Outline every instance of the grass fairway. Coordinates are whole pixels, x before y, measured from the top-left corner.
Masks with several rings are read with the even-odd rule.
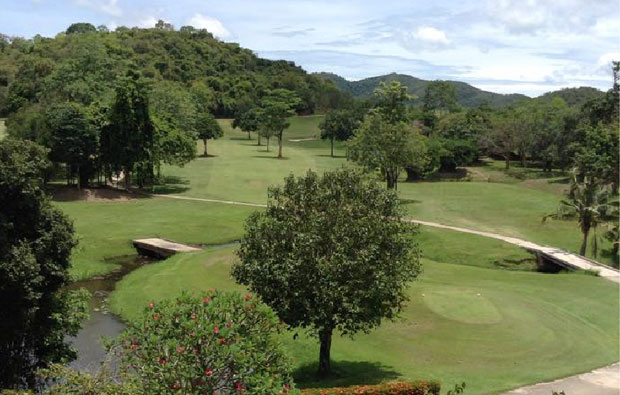
[[[253,209],[247,207],[157,198],[146,198],[123,202],[55,202],[59,207],[73,219],[80,243],[73,253],[71,275],[77,279],[82,279],[114,270],[117,266],[114,262],[115,258],[137,254],[130,241],[135,238],[160,237],[184,243],[197,244],[217,244],[237,240],[242,236],[243,222]]]
[[[337,337],[333,341],[334,378],[317,384],[313,376],[318,355],[318,343],[301,333],[297,340],[293,340],[293,333],[284,333],[283,338],[295,360],[297,381],[301,387],[344,385],[385,381],[397,379],[433,378],[441,380],[446,389],[461,381],[467,382],[467,394],[493,393],[527,384],[583,372],[618,360],[618,303],[617,286],[600,278],[579,274],[547,275],[533,272],[503,271],[470,266],[475,259],[490,262],[487,254],[499,253],[498,249],[517,248],[500,246],[482,239],[475,245],[479,250],[479,257],[463,255],[460,265],[441,263],[428,259],[424,259],[424,271],[420,279],[412,284],[409,293],[411,300],[399,321],[385,324],[368,335],[357,335],[354,340]],[[183,290],[196,291],[211,288],[242,290],[229,277],[230,264],[234,258],[232,247],[176,256],[168,260],[144,267],[130,274],[120,282],[110,301],[112,309],[128,319],[136,316],[149,301],[176,296]]]
[[[410,216],[418,219],[516,237],[542,244],[577,252],[581,242],[581,234],[575,221],[562,221],[550,220],[543,224],[542,217],[556,210],[560,197],[556,194],[512,184],[473,182],[427,182],[425,183],[403,183],[399,185],[399,192],[405,203]],[[613,258],[602,253],[597,259],[604,263],[611,263]],[[608,240],[600,240],[603,251],[610,246]]]
[[[309,168],[318,171],[336,168],[346,163],[344,157],[330,158],[329,141],[310,141],[290,142],[289,139],[310,138],[318,133],[318,123],[322,120],[321,116],[292,118],[290,127],[284,134],[283,159],[277,159],[277,139],[272,137],[268,153],[265,145],[257,146],[255,135],[249,141],[246,133],[231,129],[229,120],[219,120],[225,132],[224,137],[208,143],[208,150],[210,157],[200,157],[184,167],[165,167],[162,172],[166,177],[166,185],[154,188],[156,193],[174,193],[193,197],[261,203],[267,202],[267,188],[272,185],[281,184],[283,179],[291,173],[298,175],[304,174]],[[338,144],[337,154],[341,156],[345,153]],[[198,142],[198,152],[202,154],[202,142]]]

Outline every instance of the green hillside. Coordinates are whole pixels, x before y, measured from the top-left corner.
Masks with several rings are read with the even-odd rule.
[[[406,75],[393,73],[391,74],[363,79],[358,81],[349,81],[339,76],[329,73],[317,73],[316,75],[322,79],[331,81],[340,89],[358,98],[367,98],[371,97],[376,87],[382,82],[386,82],[397,81],[408,87],[408,93],[418,97],[412,102],[416,104],[420,103],[424,95],[424,93],[429,81]],[[495,107],[511,104],[527,98],[527,96],[519,94],[507,94],[507,95],[484,91],[463,82],[453,81],[447,81],[455,87],[457,101],[461,105],[467,107],[474,107],[482,104],[486,102]]]

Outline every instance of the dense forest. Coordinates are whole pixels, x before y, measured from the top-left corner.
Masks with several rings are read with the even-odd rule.
[[[19,111],[26,111],[33,106],[45,106],[51,102],[74,101],[86,106],[110,96],[117,79],[130,69],[139,72],[152,83],[154,89],[192,91],[209,96],[214,114],[219,117],[230,117],[241,107],[252,105],[270,89],[282,88],[294,91],[301,100],[296,110],[300,113],[312,113],[316,108],[333,106],[342,96],[334,86],[315,76],[308,74],[291,62],[265,60],[237,44],[218,41],[211,33],[188,26],[175,30],[168,24],[160,23],[153,29],[119,28],[111,32],[104,26],[97,28],[89,24],[75,24],[52,39],[37,36],[30,40],[0,35],[0,116],[7,116]]]

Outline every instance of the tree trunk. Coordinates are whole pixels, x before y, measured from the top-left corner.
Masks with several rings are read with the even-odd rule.
[[[261,146],[261,136],[259,132],[258,134],[258,138],[257,145],[260,146]]]
[[[248,131],[248,140],[251,140],[251,131]]]
[[[582,243],[580,249],[580,255],[585,256],[586,254],[587,245],[589,232],[589,229],[585,230],[582,230],[583,234],[583,238]]]
[[[510,169],[510,159],[509,154],[507,155],[505,155],[505,169],[508,170]]]
[[[204,152],[203,156],[206,157],[207,157],[207,139],[203,139],[204,148]]]
[[[129,190],[131,186],[131,174],[129,170],[129,169],[126,168],[125,171],[125,185],[127,190]]]
[[[278,152],[278,158],[282,159],[282,154],[283,136],[281,131],[280,134],[278,136],[278,141],[279,145]]]
[[[334,138],[332,135],[331,140],[331,157],[334,157]]]
[[[397,188],[397,173],[389,170],[387,170],[386,173],[387,188],[396,190]]]
[[[332,328],[325,328],[319,331],[320,349],[319,361],[318,374],[323,377],[330,375],[331,371],[330,354],[331,348],[332,332]]]
[[[80,165],[77,165],[77,186],[78,192],[81,188],[81,180],[82,176],[80,172]]]
[[[267,152],[269,152],[269,147],[270,137],[267,137]]]
[[[525,153],[523,152],[521,152],[520,155],[520,160],[522,168],[527,168],[526,157]]]

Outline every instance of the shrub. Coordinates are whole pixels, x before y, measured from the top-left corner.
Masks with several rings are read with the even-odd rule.
[[[382,395],[439,395],[441,387],[440,383],[436,381],[429,381],[421,380],[412,382],[397,382],[375,385],[355,386],[339,388],[317,389],[306,389],[301,391],[301,395],[345,395],[349,394]]]
[[[141,319],[133,322],[119,338],[123,367],[134,372],[140,380],[145,393],[173,393],[177,391],[187,394],[220,393],[268,393],[273,394],[287,392],[291,389],[290,363],[275,335],[280,331],[281,327],[275,313],[268,307],[249,294],[243,297],[235,293],[223,293],[211,291],[199,297],[184,295],[174,301],[166,301],[159,304],[149,303]]]

